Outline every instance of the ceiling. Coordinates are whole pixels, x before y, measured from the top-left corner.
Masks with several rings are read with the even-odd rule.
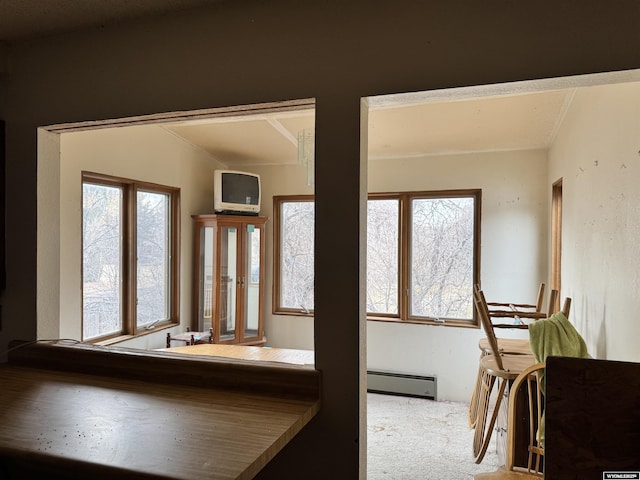
[[[545,149],[550,146],[573,95],[573,89],[472,98],[431,101],[427,98],[417,102],[394,95],[394,102],[372,101],[369,113],[369,160],[388,158],[407,158],[431,155],[457,154],[475,152]],[[229,117],[171,124],[161,126],[185,141],[205,151],[228,166],[236,168],[257,165],[295,164],[298,160],[298,137],[314,130],[314,110],[299,110],[247,116]]]
[[[369,124],[369,160],[458,153],[548,148],[572,98],[573,89],[560,89],[546,92],[494,93],[489,96],[439,97],[435,95],[395,95],[370,99]],[[314,130],[314,110],[299,110],[288,112],[223,118],[161,125],[173,134],[203,150],[230,167],[258,165],[295,164],[298,158],[298,135]],[[166,14],[225,0],[103,0],[99,1],[75,0],[0,0],[0,42],[13,42],[122,22],[145,16]]]

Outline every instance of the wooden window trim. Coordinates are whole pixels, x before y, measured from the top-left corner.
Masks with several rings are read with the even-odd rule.
[[[314,310],[305,311],[298,309],[280,307],[280,287],[281,283],[280,270],[280,264],[281,220],[281,204],[285,202],[305,202],[314,201],[315,195],[286,195],[284,196],[273,196],[273,203],[274,231],[273,237],[274,239],[274,248],[272,302],[272,313],[278,315],[299,316],[310,317],[314,315]]]
[[[91,343],[109,344],[149,334],[161,329],[171,327],[180,324],[180,188],[174,187],[93,172],[82,171],[81,176],[81,184],[88,183],[118,187],[122,189],[123,201],[122,219],[123,229],[122,276],[123,280],[122,297],[122,307],[123,315],[121,332],[91,338],[83,341]],[[137,237],[136,239],[137,197],[137,191],[145,191],[169,195],[169,220],[170,224],[169,247],[169,318],[158,322],[150,329],[146,327],[141,328],[137,327],[136,308],[136,296],[137,274],[136,253]],[[84,317],[81,309],[81,335],[84,335]],[[80,285],[83,285],[83,275],[81,271]]]
[[[479,322],[474,307],[471,320],[448,319],[443,323],[433,318],[413,317],[409,316],[410,311],[408,289],[410,282],[410,253],[411,234],[410,230],[411,200],[417,198],[438,198],[465,197],[474,199],[474,209],[473,284],[478,284],[480,278],[482,189],[458,189],[454,190],[370,193],[367,199],[398,199],[400,203],[399,222],[399,244],[400,252],[399,256],[398,307],[398,314],[367,314],[367,319],[373,321],[400,323],[440,325],[470,328],[479,328]],[[313,311],[306,312],[296,309],[280,308],[280,229],[281,223],[280,212],[282,203],[300,201],[314,201],[314,195],[286,195],[273,197],[274,225],[274,262],[272,310],[273,315],[313,316]]]

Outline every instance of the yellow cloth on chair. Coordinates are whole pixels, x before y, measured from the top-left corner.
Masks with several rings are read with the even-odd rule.
[[[584,340],[567,318],[561,310],[546,319],[536,321],[528,325],[531,350],[538,362],[545,362],[548,356],[558,356],[588,358],[589,356],[586,345]],[[544,447],[544,412],[538,432],[538,441],[540,446]],[[538,380],[542,385],[542,391],[544,391],[544,373],[541,373]]]

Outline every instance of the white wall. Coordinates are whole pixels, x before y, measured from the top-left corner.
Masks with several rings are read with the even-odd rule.
[[[591,356],[613,360],[640,361],[640,349],[637,342],[640,337],[640,324],[637,313],[640,309],[640,193],[640,83],[581,88],[577,91],[550,153],[549,184],[562,177],[563,182],[562,295],[573,297],[571,319],[585,339]]]
[[[475,188],[482,189],[481,248],[481,285],[489,299],[531,303],[535,301],[540,282],[547,282],[547,163],[546,150],[498,152],[416,158],[402,160],[374,161],[369,162],[369,192],[420,190],[437,190]],[[367,326],[368,368],[438,376],[438,398],[444,400],[469,401],[477,372],[478,340],[485,335],[481,329],[457,328],[441,326],[396,324],[368,321]],[[500,333],[504,336],[523,337],[522,331]]]
[[[161,348],[165,346],[166,332],[182,331],[191,323],[192,289],[193,227],[191,214],[211,212],[213,207],[213,171],[218,166],[215,160],[200,150],[178,139],[160,126],[142,125],[141,126],[100,129],[60,134],[60,271],[60,337],[65,338],[81,339],[81,193],[81,174],[82,170],[160,184],[180,188],[181,221],[180,306],[181,327],[163,330],[128,341],[120,343],[119,346],[142,348]]]
[[[266,266],[265,307],[264,311],[265,319],[265,334],[267,338],[267,345],[276,347],[314,350],[314,326],[312,317],[279,315],[273,315],[273,254],[274,250],[273,241],[273,218],[273,197],[279,195],[314,195],[313,185],[307,186],[307,172],[305,167],[300,165],[256,167],[246,169],[261,175],[262,192],[261,215],[269,217],[270,221],[266,224]]]
[[[631,339],[639,333],[635,323],[626,321],[620,312],[638,302],[633,295],[640,288],[640,276],[629,259],[640,259],[640,246],[632,240],[639,234],[638,183],[640,157],[635,135],[640,129],[640,102],[629,101],[640,96],[638,84],[578,88],[551,150],[549,172],[546,151],[499,152],[370,161],[368,179],[370,192],[482,188],[481,281],[488,298],[533,301],[539,282],[547,280],[550,184],[564,176],[563,296],[573,297],[571,320],[586,339],[591,354],[599,358],[638,360],[638,351]],[[212,177],[215,161],[156,126],[140,126],[62,134],[61,148],[60,295],[60,318],[67,319],[60,327],[60,338],[80,338],[80,261],[79,252],[80,170],[86,170],[182,187],[182,239],[181,330],[191,322],[191,283],[192,235],[191,214],[211,211]],[[368,368],[438,376],[439,399],[466,401],[470,396],[477,360],[477,340],[483,336],[482,330],[368,321]],[[247,168],[262,175],[263,187],[262,215],[268,216],[265,305],[265,330],[269,346],[314,349],[313,317],[272,315],[273,275],[273,218],[272,199],[274,195],[313,194],[313,186],[307,186],[305,166]],[[164,331],[127,342],[127,347],[156,348],[164,346]],[[523,337],[522,332],[500,332],[504,335]]]
[[[548,233],[547,164],[546,150],[497,152],[402,159],[375,160],[369,162],[368,179],[370,192],[420,191],[474,188],[482,188],[481,261],[481,280],[483,288],[490,298],[530,303],[535,301],[540,282],[547,282],[547,237]],[[391,323],[368,321],[367,326],[367,368],[438,376],[438,398],[445,400],[468,401],[477,371],[478,341],[485,334],[479,329]],[[272,314],[273,222],[267,231],[267,302],[265,326],[269,345],[290,348],[313,348],[313,318]],[[273,218],[272,199],[273,195],[313,194],[312,187],[307,187],[304,166],[254,168],[262,177],[264,195],[261,213]],[[522,331],[500,333],[509,336],[523,336]]]

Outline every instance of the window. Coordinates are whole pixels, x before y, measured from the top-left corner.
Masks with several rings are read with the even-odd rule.
[[[91,341],[102,340],[123,335],[134,335],[143,333],[157,325],[178,323],[178,305],[179,189],[90,173],[82,173],[82,339]]]
[[[296,197],[275,197],[274,202],[275,230],[274,243],[277,247],[274,263],[276,300],[274,304],[278,313],[301,313],[306,314],[313,310],[314,300],[314,230],[315,210],[313,197],[309,196]]]
[[[367,209],[367,282],[366,300],[369,319],[423,323],[442,322],[453,325],[476,325],[473,304],[473,285],[479,280],[479,241],[481,190],[463,190],[458,191],[394,193],[390,194],[370,194]],[[275,227],[275,262],[274,313],[309,314],[313,309],[313,251],[314,201],[312,196],[274,197]]]

